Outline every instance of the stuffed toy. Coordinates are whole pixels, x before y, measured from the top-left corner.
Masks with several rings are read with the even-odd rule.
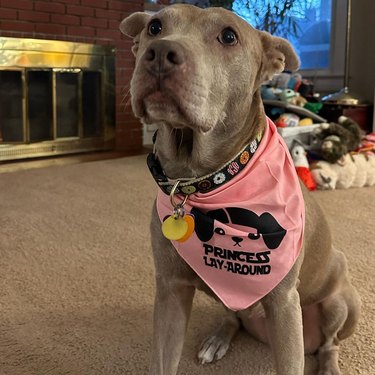
[[[321,156],[328,162],[333,163],[339,162],[347,153],[358,149],[361,139],[361,130],[358,124],[349,118],[341,115],[337,123],[323,123],[319,128],[314,131],[317,138],[320,149]]]
[[[313,177],[310,170],[308,161],[306,156],[306,152],[303,147],[303,146],[295,142],[291,150],[291,154],[297,173],[297,174],[306,187],[311,191],[316,190],[317,186]]]
[[[298,125],[301,126],[309,126],[313,125],[313,120],[310,118],[308,117],[304,117],[306,118],[303,118],[299,121]]]
[[[375,155],[356,154],[355,155],[347,154],[340,160],[340,163],[331,163],[321,160],[311,166],[311,173],[319,189],[323,190],[344,189],[352,187],[375,186]]]
[[[262,85],[261,90],[261,95],[263,100],[279,100],[279,95],[281,94],[282,90],[277,88],[271,87],[266,85]]]
[[[364,152],[368,154],[374,153],[375,155],[375,133],[372,133],[365,135],[363,139],[362,138],[361,146],[359,150],[359,152]]]
[[[288,102],[294,105],[301,107],[305,107],[306,103],[307,105],[307,100],[302,96],[298,93],[295,93],[297,94],[288,101]]]
[[[304,106],[307,102],[307,100],[298,93],[291,89],[284,89],[279,95],[280,100],[297,106],[304,107]]]
[[[298,126],[299,122],[300,122],[300,118],[298,115],[291,113],[285,113],[281,115],[274,121],[274,122],[277,127],[285,128],[286,127],[293,127]]]
[[[275,125],[279,128],[291,127],[300,126],[308,126],[313,125],[313,120],[310,118],[306,117],[301,119],[299,116],[293,113],[286,112],[278,117],[276,120],[274,120]]]
[[[371,186],[375,185],[375,155],[368,155],[361,153],[355,153],[350,156],[356,168],[356,173],[351,187],[356,187]]]

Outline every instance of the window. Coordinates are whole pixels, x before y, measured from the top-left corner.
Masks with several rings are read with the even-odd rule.
[[[296,7],[292,13],[291,9],[284,25],[280,26],[279,31],[276,35],[283,36],[292,42],[300,56],[302,64],[300,72],[304,78],[309,78],[314,82],[315,90],[321,93],[322,95],[334,92],[342,88],[343,82],[345,55],[345,42],[347,22],[347,0],[234,0],[232,6],[233,11],[245,19],[250,23],[256,27],[256,18],[249,11],[257,5],[260,10],[269,2],[271,6],[277,4],[281,8],[285,4],[289,6],[294,5]],[[293,25],[291,34],[285,33],[289,26],[295,24],[295,32],[293,36]],[[305,17],[298,13],[306,9]],[[251,7],[246,14],[246,3]],[[271,8],[270,13],[276,10]]]
[[[301,69],[326,69],[329,67],[332,8],[332,4],[331,0],[252,0],[251,2],[247,0],[234,0],[232,7],[233,11],[247,21],[256,28],[268,31],[273,35],[283,37],[292,42],[301,60]]]

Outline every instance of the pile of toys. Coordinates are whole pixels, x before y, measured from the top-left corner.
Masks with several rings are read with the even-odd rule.
[[[283,127],[306,126],[311,125],[315,122],[322,122],[323,119],[318,116],[318,112],[322,108],[322,104],[319,99],[319,94],[314,94],[314,87],[312,82],[302,78],[301,74],[297,73],[289,73],[285,72],[277,75],[266,84],[262,86],[261,93],[267,114],[274,122],[279,127]]]
[[[317,127],[312,134],[309,142],[303,143],[297,139],[294,142],[291,148],[291,154],[296,167],[297,173],[309,190],[322,189],[320,190],[346,189],[352,187],[375,186],[375,134],[370,134],[363,137],[359,125],[349,118],[342,116],[338,119],[338,123],[324,123]]]
[[[364,136],[358,124],[349,118],[342,116],[335,122],[328,123],[325,119],[319,116],[319,112],[323,105],[320,101],[320,95],[315,93],[313,83],[305,79],[298,73],[290,73],[284,72],[276,76],[261,88],[261,93],[267,116],[271,118],[278,128],[279,133],[283,136],[290,151],[299,176],[309,190],[321,189],[325,190],[329,189],[370,186],[375,185],[375,134]]]

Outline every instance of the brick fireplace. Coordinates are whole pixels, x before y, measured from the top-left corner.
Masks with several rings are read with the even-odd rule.
[[[137,150],[142,148],[142,127],[132,114],[128,96],[124,101],[127,92],[134,61],[130,51],[132,42],[121,34],[119,30],[119,22],[132,12],[143,10],[143,1],[139,0],[58,0],[54,1],[30,0],[0,0],[0,37],[41,39],[49,40],[73,42],[77,45],[82,43],[86,44],[103,46],[103,49],[111,49],[115,56],[115,114],[114,118],[115,124],[114,130],[115,146],[116,150],[121,151]]]

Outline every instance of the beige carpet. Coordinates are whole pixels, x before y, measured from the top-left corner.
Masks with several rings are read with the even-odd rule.
[[[149,214],[156,188],[145,167],[144,156],[0,174],[0,375],[85,375],[146,374],[149,360],[153,296],[153,270],[148,231]],[[329,218],[337,246],[345,251],[349,259],[353,280],[363,298],[363,315],[357,333],[343,343],[340,362],[344,375],[374,374],[375,281],[375,222],[374,217],[375,187],[341,191],[315,193]],[[196,351],[201,340],[215,327],[222,312],[222,307],[199,292],[195,301],[179,372],[186,375],[205,374],[226,375],[273,374],[269,349],[242,332],[236,338],[226,357],[216,364],[201,366],[196,362]],[[314,373],[315,358],[307,357],[307,373]]]

